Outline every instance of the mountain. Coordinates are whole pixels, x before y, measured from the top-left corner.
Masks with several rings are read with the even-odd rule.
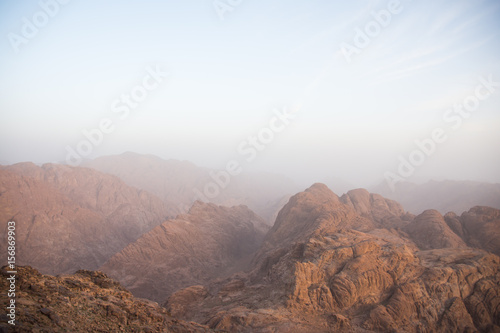
[[[26,163],[0,167],[0,247],[6,248],[7,221],[16,221],[16,264],[35,266],[43,273],[64,274],[56,277],[45,275],[30,267],[18,267],[17,292],[19,331],[163,331],[202,332],[213,330],[236,332],[359,332],[372,331],[395,332],[500,332],[500,209],[482,205],[444,214],[435,203],[413,214],[396,201],[360,188],[338,196],[325,185],[316,184],[290,197],[283,193],[288,181],[263,177],[234,176],[226,190],[213,198],[232,207],[194,200],[188,211],[184,209],[194,189],[213,179],[214,172],[179,162],[126,154],[104,159],[122,177],[142,183],[161,196],[127,183],[117,176],[90,168],[48,164],[42,166]],[[273,226],[240,202],[250,202],[269,218],[276,215]],[[465,206],[463,185],[452,184],[456,201]],[[137,296],[150,299],[138,299],[107,276],[115,278]],[[0,271],[2,289],[7,283],[5,269]],[[6,315],[0,318],[0,329],[6,327]],[[485,193],[483,185],[478,185],[478,196]],[[441,183],[435,193],[446,194]],[[414,190],[414,202],[418,201],[418,190]],[[85,270],[98,268],[105,273]],[[163,308],[153,301],[165,302]],[[0,304],[6,306],[5,296]]]
[[[16,310],[15,327],[7,322],[11,319],[3,313],[0,322],[0,332],[7,332],[181,332],[211,332],[208,328],[199,324],[180,321],[172,317],[164,308],[153,302],[133,297],[131,293],[101,272],[81,270],[72,275],[52,276],[40,274],[37,270],[27,266],[18,266],[16,277]],[[0,288],[8,291],[9,275],[3,267],[0,271]],[[10,298],[2,297],[0,303],[4,310],[7,306]]]
[[[500,210],[489,207],[480,206],[476,206],[458,216],[454,213],[451,212],[445,215],[444,218],[447,224],[455,233],[461,237],[468,246],[473,247],[480,248],[500,256]]]
[[[244,206],[224,207],[197,201],[187,213],[165,222],[143,235],[111,258],[100,269],[118,280],[137,296],[157,300],[163,300],[178,289],[192,285],[205,283],[220,277],[224,277],[237,270],[245,269],[252,256],[258,249],[269,227],[265,221]]]
[[[194,285],[178,291],[168,298],[164,305],[174,316],[203,323],[213,328],[236,332],[328,332],[399,331],[403,332],[500,331],[500,257],[484,250],[470,247],[476,245],[457,234],[448,224],[454,216],[442,217],[438,211],[429,210],[418,216],[406,213],[398,203],[362,189],[351,191],[339,198],[323,184],[317,184],[292,197],[279,213],[276,221],[253,260],[249,270],[205,285]],[[475,207],[458,219],[462,228],[473,223],[487,231],[496,228],[499,211],[491,208]],[[470,237],[486,237],[488,232],[472,233]],[[425,229],[428,234],[420,235],[418,228]]]
[[[419,248],[423,250],[446,248],[462,248],[467,246],[461,237],[452,231],[452,230],[447,224],[443,216],[437,210],[427,210],[419,215],[407,226],[404,229]]]
[[[422,184],[416,184],[408,182],[402,182],[395,184],[395,189],[393,192],[385,182],[372,189],[372,191],[401,203],[404,208],[414,214],[419,214],[425,210],[434,209],[438,211],[442,214],[449,212],[454,212],[460,214],[475,206],[487,206],[500,209],[500,184],[494,184],[469,181],[455,181],[448,180],[444,181],[432,181]]]
[[[56,274],[73,272],[78,269],[96,269],[114,254],[177,212],[176,207],[161,200],[148,192],[128,186],[117,177],[101,173],[91,169],[52,164],[46,164],[40,167],[30,163],[21,163],[16,165],[0,167],[0,246],[6,248],[7,221],[16,221],[17,263],[21,265],[30,265],[45,273]]]
[[[131,186],[142,189],[154,194],[160,198],[183,208],[183,212],[187,212],[192,204],[197,200],[214,203],[218,205],[233,206],[242,204],[247,206],[270,223],[274,222],[274,217],[282,206],[282,201],[298,190],[293,181],[285,177],[273,174],[259,173],[251,174],[243,173],[233,176],[224,170],[214,170],[198,167],[187,161],[165,160],[152,155],[144,155],[128,152],[120,155],[100,157],[94,160],[85,162],[84,166],[117,176]]]

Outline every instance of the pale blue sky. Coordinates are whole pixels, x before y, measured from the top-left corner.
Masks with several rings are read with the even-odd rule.
[[[0,162],[9,163],[30,160],[36,162],[65,161],[67,145],[74,147],[83,139],[82,130],[96,128],[102,118],[111,118],[115,124],[114,132],[104,136],[103,143],[94,148],[90,157],[131,151],[154,154],[164,158],[187,159],[199,165],[222,168],[230,158],[240,160],[245,170],[265,170],[282,173],[309,182],[331,177],[344,178],[358,186],[367,186],[382,179],[384,172],[397,170],[399,155],[408,156],[415,148],[414,140],[427,138],[435,127],[443,127],[450,136],[415,172],[411,180],[419,181],[431,178],[473,179],[500,182],[500,90],[483,102],[456,132],[442,120],[446,110],[473,93],[481,77],[492,75],[494,81],[500,81],[500,1],[401,1],[401,13],[392,15],[391,20],[349,64],[340,50],[342,42],[352,44],[357,28],[363,29],[373,18],[370,13],[387,9],[389,1],[326,1],[244,0],[221,20],[211,0],[171,1],[69,1],[16,53],[9,40],[9,32],[22,36],[23,16],[31,21],[42,10],[38,1],[0,0]],[[241,142],[267,125],[275,107],[299,108],[297,118],[249,164],[236,150]],[[122,121],[111,109],[112,102],[141,82],[148,67],[157,65],[169,72],[169,77]]]

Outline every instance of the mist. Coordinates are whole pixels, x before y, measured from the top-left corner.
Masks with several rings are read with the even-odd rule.
[[[152,154],[165,159],[186,160],[202,167],[224,169],[229,161],[236,161],[245,173],[266,172],[284,175],[305,186],[317,182],[339,184],[340,192],[349,187],[369,187],[384,181],[472,180],[495,183],[500,182],[499,128],[500,52],[500,5],[494,1],[446,1],[434,4],[405,1],[372,1],[368,3],[269,1],[265,3],[242,1],[229,7],[219,7],[210,1],[185,3],[149,1],[137,2],[27,2],[0,5],[1,12],[0,85],[1,92],[0,164],[10,164],[25,161],[79,165],[86,160],[130,151],[142,154]]]

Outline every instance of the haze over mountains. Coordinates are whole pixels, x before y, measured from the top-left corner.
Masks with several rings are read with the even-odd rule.
[[[228,206],[243,204],[253,210],[272,224],[277,213],[288,197],[300,189],[292,180],[280,175],[263,173],[251,174],[244,173],[239,175],[233,176],[222,170],[214,170],[198,167],[187,161],[166,160],[150,155],[141,155],[129,152],[120,155],[103,157],[84,163],[83,165],[100,171],[118,176],[128,184],[154,194],[162,199],[176,204],[183,212],[187,212],[193,202],[197,200],[208,201],[218,204]]]
[[[227,206],[242,204],[247,206],[272,224],[279,210],[286,202],[290,196],[300,190],[299,182],[278,174],[256,173],[245,173],[230,177],[227,186],[218,185],[226,183],[224,177],[219,175],[222,170],[203,168],[186,161],[164,160],[155,156],[128,152],[120,155],[107,156],[87,161],[82,165],[119,177],[130,185],[150,192],[162,199],[174,203],[186,212],[194,201],[201,200]],[[439,210],[443,215],[450,211],[461,213],[476,205],[485,205],[500,209],[500,184],[483,183],[474,181],[463,181],[448,180],[444,181],[432,181],[422,184],[398,182],[393,192],[385,181],[369,189],[374,192],[397,201],[403,205],[404,209],[414,214],[418,214],[429,208]],[[354,188],[351,184],[332,175],[324,179],[326,184],[337,193],[342,194]],[[218,186],[209,187],[209,191],[204,190],[208,184]],[[214,196],[213,188],[218,189]]]
[[[432,181],[422,184],[416,184],[408,182],[397,183],[393,192],[385,182],[373,188],[374,191],[399,202],[409,211],[415,214],[419,213],[426,209],[435,209],[444,214],[451,211],[458,213],[466,211],[471,207],[477,205],[484,205],[497,208],[500,208],[500,184],[485,183],[470,181],[458,181],[447,180],[443,181]]]
[[[284,178],[256,174],[231,178],[231,186],[212,199],[223,203],[191,202],[192,186],[202,188],[204,182],[215,182],[212,175],[218,171],[199,168],[187,162],[165,161],[153,156],[128,153],[90,161],[83,167],[47,164],[38,167],[30,162],[0,167],[0,198],[1,246],[5,247],[6,221],[16,220],[17,264],[31,266],[46,274],[68,274],[80,269],[100,270],[105,273],[82,272],[57,278],[42,276],[30,268],[21,269],[22,280],[40,286],[38,290],[22,287],[19,325],[25,329],[78,330],[85,317],[71,318],[83,303],[92,312],[88,316],[97,327],[171,327],[180,332],[220,330],[231,332],[305,331],[310,332],[417,331],[494,331],[500,329],[500,209],[483,204],[470,207],[464,211],[443,213],[432,207],[413,214],[398,202],[363,189],[353,189],[339,196],[324,184],[315,184],[304,190],[285,195],[294,185]],[[496,200],[491,185],[466,182],[434,182],[431,189],[442,195],[451,190],[455,199],[438,207],[454,204],[466,205],[467,200]],[[417,207],[425,202],[427,187],[406,187],[407,201]],[[135,295],[158,303],[145,303],[124,293],[123,286]],[[280,211],[263,217],[251,209],[251,205],[262,212]]]
[[[309,333],[322,332],[500,333],[500,47],[500,0],[243,1],[239,0],[181,1],[117,1],[26,0],[0,2],[0,220],[0,265],[0,294],[0,332],[187,332]]]
[[[203,200],[227,207],[245,205],[263,219],[268,226],[272,226],[281,208],[287,203],[290,196],[299,190],[292,180],[277,175],[261,174],[245,174],[229,177],[228,186],[218,186],[223,177],[217,178],[221,171],[201,168],[185,161],[163,160],[155,156],[127,153],[120,155],[103,157],[87,162],[84,167],[75,167],[53,164],[46,164],[40,167],[28,162],[0,167],[2,182],[0,198],[2,221],[15,219],[21,225],[19,241],[27,243],[20,253],[20,260],[26,264],[33,264],[44,273],[69,273],[79,268],[96,269],[118,252],[155,227],[180,214],[187,214],[196,200]],[[460,215],[476,205],[500,208],[500,184],[491,184],[472,182],[442,181],[419,185],[408,183],[399,183],[393,193],[383,184],[375,188],[386,197],[394,199],[403,205],[403,209],[417,215],[428,209],[435,209],[443,215],[449,212]],[[211,198],[203,194],[206,184],[217,185],[219,193]],[[372,194],[364,199],[365,203],[351,203],[358,206],[373,202],[383,202],[382,197]],[[49,247],[61,249],[49,257],[45,254]],[[38,255],[24,260],[24,254],[32,251]],[[454,232],[462,236],[462,230],[454,228]],[[261,225],[258,232],[263,233]]]

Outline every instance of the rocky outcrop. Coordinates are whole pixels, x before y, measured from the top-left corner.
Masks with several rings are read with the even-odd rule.
[[[395,227],[401,227],[407,222],[413,219],[413,215],[405,213],[403,207],[398,203],[392,200],[387,199],[378,194],[369,193],[366,189],[357,189],[355,190],[351,190],[341,197],[341,201],[345,204],[351,207],[360,215],[367,218],[376,223],[377,227],[384,227],[388,228]]]
[[[252,256],[261,244],[265,234],[269,229],[265,221],[256,215],[245,206],[238,206],[230,208],[204,203],[198,201],[193,205],[188,214],[179,215],[177,218],[167,221],[150,231],[115,255],[104,265],[100,269],[117,279],[137,296],[158,300],[163,300],[173,292],[181,288],[196,284],[205,283],[209,281],[246,268]]]
[[[143,234],[175,214],[175,209],[149,193],[130,187],[116,177],[85,168],[77,168],[61,165],[47,164],[39,167],[31,163],[23,163],[0,168],[0,246],[5,249],[7,221],[16,221],[17,260],[20,265],[31,265],[44,273],[71,273],[78,269],[96,269],[114,254]]]
[[[408,233],[410,237],[422,250],[448,248],[454,248],[465,247],[467,246],[460,236],[458,235],[448,226],[443,217],[437,210],[426,210],[415,218],[411,223],[403,229]]]
[[[18,267],[16,277],[16,309],[14,325],[7,323],[10,318],[3,314],[0,320],[0,331],[7,332],[140,332],[210,332],[207,326],[176,320],[164,308],[153,302],[133,297],[131,293],[101,272],[82,270],[72,275],[52,276],[41,274],[36,270],[28,266]],[[4,269],[0,269],[0,290],[8,290],[7,279],[9,275]],[[5,309],[10,298],[2,297],[0,301],[0,306]]]
[[[178,291],[167,300],[165,306],[182,318],[206,324],[212,328],[242,332],[328,332],[332,331],[355,332],[369,331],[404,332],[494,331],[500,329],[500,257],[482,250],[470,248],[447,224],[438,212],[428,211],[413,220],[396,205],[391,205],[384,199],[358,191],[339,198],[323,185],[317,184],[294,196],[279,214],[276,222],[253,261],[252,268],[248,273],[239,273],[227,279]],[[417,228],[430,228],[429,234],[421,238]],[[399,218],[402,222],[399,227],[394,224]]]
[[[452,212],[447,213],[444,217],[436,210],[427,210],[420,214],[408,225],[402,228],[421,249],[455,248],[467,246],[482,249],[500,255],[500,210],[489,207],[477,206],[463,213],[459,216]]]
[[[489,207],[480,206],[476,206],[461,215],[459,220],[463,231],[463,238],[469,246],[474,247],[481,248],[496,254],[500,256],[500,210]]]
[[[369,317],[364,324],[366,328],[378,330],[430,331],[443,332],[458,331],[462,332],[475,331],[494,331],[500,329],[499,311],[497,307],[500,303],[499,280],[499,270],[500,264],[499,257],[479,250],[465,249],[443,249],[418,252],[419,265],[422,269],[422,274],[410,280],[406,283],[398,285],[387,300],[370,311]],[[492,288],[480,288],[486,284]]]

